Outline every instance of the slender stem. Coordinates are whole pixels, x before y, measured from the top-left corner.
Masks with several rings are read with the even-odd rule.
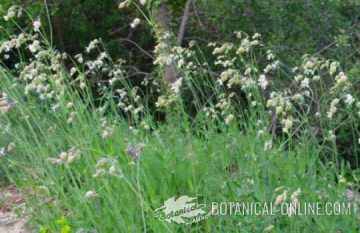
[[[47,1],[48,0],[44,0],[44,2],[46,10],[48,20],[49,24],[50,34],[50,44],[52,48],[53,45],[53,30],[51,21],[50,14]]]

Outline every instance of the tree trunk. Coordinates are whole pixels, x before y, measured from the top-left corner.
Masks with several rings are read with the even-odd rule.
[[[185,34],[186,28],[186,26],[189,20],[191,15],[190,12],[190,8],[191,4],[195,2],[197,0],[187,0],[184,11],[181,24],[179,30],[177,37],[177,41],[178,45],[181,45]],[[159,6],[155,16],[155,18],[158,22],[159,26],[161,27],[163,31],[170,31],[167,8],[165,3],[161,3]],[[166,79],[169,83],[174,83],[176,80],[177,67],[173,64],[169,64],[171,65],[165,65],[164,67],[164,71]],[[170,40],[166,39],[166,41],[164,41],[167,45],[167,47],[171,48],[171,44]],[[169,53],[172,51],[168,51]]]
[[[155,19],[156,18],[159,24],[162,28],[162,30],[166,31],[170,31],[168,20],[167,12],[167,8],[165,3],[161,3],[157,11],[156,15]],[[172,64],[168,65],[165,65],[164,68],[165,77],[169,84],[170,83],[174,83],[176,80],[175,70],[175,66]],[[167,44],[167,47],[171,47],[171,43],[170,40],[166,39],[165,43]]]

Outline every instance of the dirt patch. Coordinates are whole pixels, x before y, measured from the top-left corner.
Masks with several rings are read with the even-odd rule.
[[[25,229],[25,223],[27,222],[27,218],[25,214],[25,206],[24,202],[23,197],[20,192],[15,185],[5,185],[0,188],[0,233],[29,233],[33,231]]]

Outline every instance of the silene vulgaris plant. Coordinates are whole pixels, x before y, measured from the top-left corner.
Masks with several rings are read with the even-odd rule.
[[[358,216],[335,216],[317,219],[310,216],[299,218],[276,216],[212,218],[186,227],[159,221],[154,217],[156,211],[168,198],[185,194],[199,197],[203,203],[232,199],[273,202],[278,207],[284,202],[357,200],[360,176],[355,168],[359,168],[360,136],[360,108],[358,84],[343,71],[338,61],[305,54],[295,67],[284,64],[258,32],[252,35],[239,31],[234,33],[232,42],[212,42],[204,46],[200,41],[191,41],[185,46],[178,45],[173,34],[160,26],[151,14],[156,1],[126,0],[119,3],[120,11],[128,7],[136,7],[140,15],[129,23],[130,30],[138,30],[143,23],[152,28],[157,43],[152,52],[154,72],[132,75],[133,68],[123,59],[113,60],[100,38],[92,40],[84,51],[74,56],[58,52],[50,36],[51,30],[43,17],[33,17],[19,6],[13,6],[4,12],[3,20],[15,26],[20,34],[14,35],[2,28],[10,37],[0,44],[1,65],[0,72],[0,152],[1,166],[9,180],[24,190],[26,205],[25,215],[30,216],[29,226],[40,232],[201,232],[229,231],[239,227],[247,232],[280,232],[290,229],[304,232],[314,230],[334,232],[349,229],[358,230]],[[21,28],[17,22],[27,17],[30,27]]]

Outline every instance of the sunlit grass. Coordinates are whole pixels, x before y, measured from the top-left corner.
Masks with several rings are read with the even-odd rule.
[[[67,93],[67,99],[73,103],[71,110],[64,107],[54,113],[43,108],[41,104],[19,94],[20,86],[12,86],[8,75],[2,73],[1,86],[17,103],[16,109],[4,119],[2,123],[11,122],[13,127],[9,133],[16,145],[16,152],[11,153],[1,160],[9,179],[20,187],[24,188],[32,226],[45,232],[55,232],[70,227],[73,232],[80,229],[94,230],[98,232],[144,232],[172,232],[176,231],[195,232],[235,231],[242,232],[259,232],[270,225],[274,225],[277,232],[291,229],[295,232],[316,231],[324,231],[335,232],[346,228],[346,232],[356,232],[358,223],[354,216],[292,216],[214,216],[204,221],[187,227],[159,221],[155,216],[154,210],[160,207],[169,197],[185,195],[197,197],[199,202],[204,203],[232,201],[274,202],[278,194],[273,190],[282,186],[291,192],[301,188],[300,201],[345,201],[346,184],[338,184],[335,179],[344,171],[323,164],[318,158],[321,148],[315,142],[310,133],[297,142],[279,140],[273,144],[272,148],[265,150],[264,143],[272,137],[266,133],[258,136],[259,127],[255,118],[246,123],[241,132],[235,122],[222,128],[222,132],[218,132],[217,127],[209,122],[207,131],[189,127],[188,120],[177,117],[174,125],[171,119],[150,131],[129,129],[128,123],[118,115],[106,115],[106,121],[112,124],[113,133],[106,138],[102,137],[105,114],[86,106],[92,106],[71,93]],[[73,161],[65,160],[55,164],[49,158],[59,159],[60,154],[73,147],[80,152]],[[145,145],[139,158],[134,160],[127,152],[126,145],[130,142],[134,145],[141,143]],[[73,123],[68,125],[68,117],[74,110],[78,113]],[[109,158],[110,163],[96,167],[100,158]],[[85,194],[89,191],[96,192],[97,196],[93,198],[86,198]],[[97,170],[101,172],[94,178]]]

